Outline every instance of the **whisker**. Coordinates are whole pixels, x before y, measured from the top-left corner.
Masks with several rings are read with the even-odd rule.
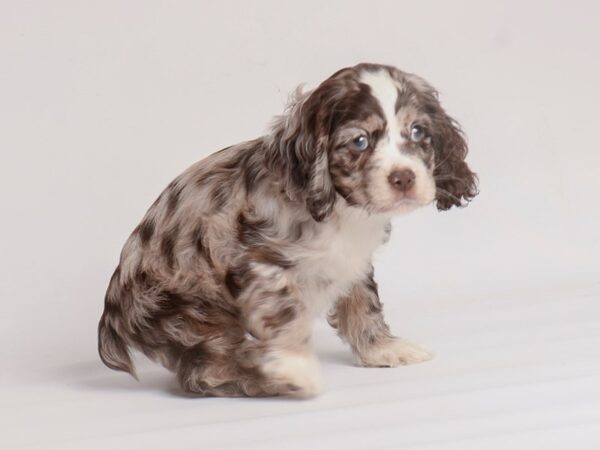
[[[437,188],[437,192],[448,197],[453,200],[454,200],[460,204],[461,203],[462,203],[460,198],[441,188]]]
[[[441,176],[434,176],[434,180],[437,181],[455,181],[467,186],[468,182],[467,181],[461,178],[451,175],[443,175]]]
[[[437,169],[447,161],[452,155],[449,153],[448,153],[445,158],[434,166],[433,170],[435,171]]]

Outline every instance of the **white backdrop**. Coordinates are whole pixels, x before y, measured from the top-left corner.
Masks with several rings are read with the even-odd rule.
[[[2,202],[0,228],[0,292],[3,304],[0,319],[0,377],[14,394],[35,381],[41,393],[45,382],[79,364],[95,374],[105,374],[95,354],[97,321],[101,313],[104,291],[125,239],[163,187],[190,164],[216,150],[263,133],[272,116],[281,112],[289,92],[302,82],[311,87],[341,67],[364,61],[387,63],[422,76],[439,89],[443,105],[464,126],[470,145],[469,163],[479,173],[481,193],[468,208],[439,214],[432,208],[395,220],[392,241],[380,251],[375,264],[383,299],[393,323],[420,335],[409,319],[482,301],[489,310],[522,295],[525,309],[533,291],[543,312],[543,297],[561,290],[591,288],[594,306],[600,291],[600,150],[597,136],[600,116],[600,45],[599,8],[596,2],[358,1],[169,2],[165,1],[4,1],[0,1],[0,187]],[[16,437],[13,445],[30,442]]]

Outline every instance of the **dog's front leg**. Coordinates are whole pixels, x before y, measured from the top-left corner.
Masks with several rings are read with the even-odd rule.
[[[364,280],[355,284],[349,294],[338,299],[328,317],[329,323],[335,328],[342,339],[349,343],[360,364],[370,367],[395,367],[399,365],[416,363],[429,360],[432,356],[428,351],[418,345],[392,335],[384,319],[375,281],[372,272]]]
[[[249,352],[252,362],[261,374],[264,393],[268,395],[288,395],[302,397],[315,396],[321,389],[321,379],[317,360],[311,348],[310,342],[313,317],[302,301],[289,267],[261,262],[253,261],[244,264],[245,272],[240,276],[242,288],[237,296],[241,310],[247,337],[247,348],[255,350]]]

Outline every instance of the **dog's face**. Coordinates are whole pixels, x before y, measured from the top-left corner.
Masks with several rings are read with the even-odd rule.
[[[358,96],[350,94],[347,99],[341,101],[345,117],[337,116],[335,128],[331,132],[332,145],[329,151],[329,168],[333,184],[338,193],[352,205],[358,205],[374,212],[398,212],[429,204],[436,198],[434,171],[436,161],[432,138],[433,128],[433,118],[428,114],[418,89],[413,83],[393,78],[388,70],[364,71],[359,73],[358,81],[359,91]]]
[[[292,160],[292,177],[305,181],[299,185],[307,194],[307,205],[316,221],[326,217],[339,197],[351,205],[363,208],[370,212],[390,213],[408,211],[435,201],[439,210],[447,209],[454,205],[462,206],[476,195],[476,177],[464,161],[468,149],[457,123],[447,115],[439,103],[436,91],[420,78],[388,66],[362,64],[354,67],[341,70],[326,80],[306,98],[296,111],[298,127],[289,156]]]

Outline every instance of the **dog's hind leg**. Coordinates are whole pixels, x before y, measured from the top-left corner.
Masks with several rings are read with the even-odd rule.
[[[264,378],[261,390],[268,395],[285,395],[303,397],[315,396],[321,389],[321,381],[319,367],[310,345],[313,317],[301,299],[301,294],[295,283],[294,279],[287,270],[288,266],[282,258],[276,258],[269,253],[270,259],[277,260],[278,264],[267,263],[265,254],[261,261],[242,262],[239,266],[231,269],[228,275],[227,285],[236,299],[241,311],[246,342],[242,345],[251,350],[246,353],[250,356],[241,359],[246,367],[256,368]]]
[[[265,378],[257,368],[245,367],[239,363],[236,349],[232,348],[230,353],[218,353],[210,350],[210,345],[203,343],[188,348],[182,353],[176,370],[179,383],[184,391],[203,396],[218,396],[229,397],[252,396],[268,396],[277,394],[272,390],[268,390]]]

